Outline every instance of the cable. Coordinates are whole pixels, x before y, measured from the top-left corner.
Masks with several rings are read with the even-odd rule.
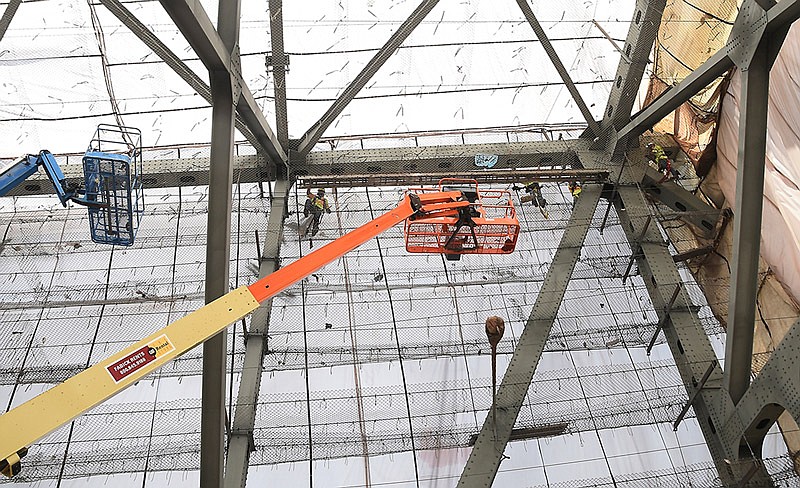
[[[394,336],[397,348],[397,354],[405,396],[405,400],[411,446],[414,463],[416,486],[420,488],[420,480],[416,444],[413,425],[406,377],[402,352],[400,346],[400,338],[395,317],[395,309],[392,300],[392,294],[388,287],[388,279],[384,278],[384,284],[387,283],[387,292],[389,303],[389,307],[392,319],[393,325]],[[385,278],[388,275],[381,247],[381,240],[379,236],[375,237],[379,253],[382,272]],[[374,211],[371,200],[369,189],[365,187],[365,192],[371,219],[375,218]]]

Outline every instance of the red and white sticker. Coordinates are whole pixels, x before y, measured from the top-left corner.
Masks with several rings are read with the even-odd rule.
[[[166,335],[161,335],[144,346],[113,363],[106,368],[109,373],[117,384],[118,383],[141,368],[161,357],[175,350],[174,346]]]

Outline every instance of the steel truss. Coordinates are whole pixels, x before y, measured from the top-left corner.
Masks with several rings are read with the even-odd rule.
[[[208,263],[227,263],[230,225],[218,225],[229,220],[232,168],[253,168],[242,175],[257,181],[272,180],[288,160],[290,176],[372,175],[387,173],[459,172],[474,168],[473,157],[480,153],[498,154],[501,170],[543,168],[607,171],[617,186],[611,194],[658,315],[720,477],[725,485],[770,484],[768,475],[759,460],[764,435],[784,408],[800,421],[800,362],[796,361],[800,338],[800,321],[793,326],[751,386],[749,380],[751,364],[755,274],[759,252],[758,239],[745,238],[760,231],[763,181],[765,127],[769,70],[787,29],[800,15],[800,0],[745,0],[726,47],[640,113],[630,116],[666,0],[638,0],[611,94],[602,122],[593,120],[548,41],[526,1],[517,1],[586,119],[591,138],[533,143],[352,151],[310,152],[325,130],[436,4],[438,0],[424,0],[314,126],[298,141],[288,141],[284,83],[276,83],[278,138],[272,131],[241,76],[238,57],[239,0],[220,1],[220,19],[228,19],[215,28],[199,3],[186,0],[162,1],[163,6],[210,72],[211,86],[207,86],[115,0],[101,2],[214,106],[211,161],[192,169],[186,161],[151,162],[146,174],[153,175],[153,186],[210,185],[209,221],[228,230],[209,236]],[[708,340],[692,311],[675,264],[655,226],[645,224],[650,214],[638,184],[671,208],[710,216],[692,223],[707,230],[714,224],[714,209],[670,185],[653,185],[654,176],[643,170],[635,177],[623,170],[624,150],[649,128],[735,64],[743,71],[736,229],[726,369],[721,371]],[[498,393],[498,424],[482,426],[459,486],[489,486],[493,480],[518,413],[520,401],[532,380],[541,351],[565,290],[601,192],[600,186],[588,185],[577,205]],[[258,392],[260,368],[244,368],[253,375],[243,380],[231,433],[226,486],[244,486],[254,418],[251,405]],[[281,226],[290,180],[281,179],[276,185],[260,273],[277,268]],[[203,487],[221,486],[223,448],[219,425],[219,384],[212,405],[203,409],[212,414],[214,427],[203,426],[203,432],[216,438],[203,459]],[[272,64],[278,81],[287,63],[282,49],[281,0],[270,0],[273,53]],[[254,314],[247,343],[247,361],[261,363],[269,305]],[[259,156],[232,157],[234,122],[259,151]],[[0,20],[0,39],[21,2],[12,0]],[[228,285],[224,278],[207,292],[213,296]]]

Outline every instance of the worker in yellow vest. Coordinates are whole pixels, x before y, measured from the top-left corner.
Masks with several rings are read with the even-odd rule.
[[[568,185],[569,190],[573,198],[573,203],[579,197],[582,191],[582,188],[579,182],[575,181],[570,181]]]
[[[325,198],[325,190],[320,188],[315,196],[309,189],[307,192],[307,199],[304,206],[304,215],[306,218],[311,217],[310,222],[306,222],[306,227],[301,231],[302,236],[305,236],[310,228],[312,236],[315,236],[319,230],[319,224],[323,214],[331,212],[327,198]]]

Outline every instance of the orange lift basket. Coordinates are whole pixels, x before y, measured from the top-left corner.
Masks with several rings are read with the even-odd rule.
[[[509,254],[515,249],[520,227],[512,201],[510,192],[506,190],[480,190],[476,180],[470,179],[444,178],[439,181],[438,188],[410,188],[408,193],[421,195],[428,193],[453,194],[456,201],[468,202],[468,205],[439,212],[427,212],[407,219],[404,227],[406,250],[413,253],[444,253],[448,259],[455,260],[462,254]]]

